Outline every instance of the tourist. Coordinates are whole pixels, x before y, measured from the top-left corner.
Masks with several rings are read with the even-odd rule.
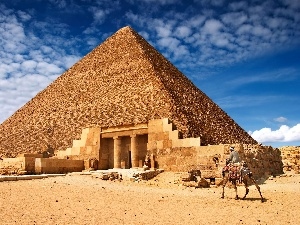
[[[239,165],[241,161],[239,155],[237,151],[235,151],[234,147],[230,147],[230,149],[229,162],[235,165]]]

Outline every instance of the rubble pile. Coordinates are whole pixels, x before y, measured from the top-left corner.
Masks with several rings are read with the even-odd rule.
[[[181,182],[183,186],[199,188],[206,188],[210,187],[210,182],[209,182],[205,179],[201,177],[201,171],[199,170],[192,170],[187,173],[183,174],[182,174],[181,178]]]
[[[108,180],[112,181],[117,180],[121,181],[124,180],[136,181],[145,180],[150,180],[157,176],[159,174],[163,172],[165,170],[160,169],[150,170],[146,170],[146,171],[138,169],[124,169],[113,171],[115,169],[110,169],[112,170],[105,170],[107,171],[102,170],[90,171],[93,177],[98,178],[104,180]]]

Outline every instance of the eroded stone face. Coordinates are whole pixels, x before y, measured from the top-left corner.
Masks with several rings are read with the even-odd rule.
[[[283,167],[284,171],[293,171],[298,174],[299,172],[300,174],[300,147],[298,146],[285,146],[278,149],[280,150],[283,163]]]
[[[83,58],[73,66],[0,125],[0,154],[8,156],[15,156],[20,153],[41,152],[47,151],[52,152],[59,149],[65,149],[71,146],[74,139],[79,139],[83,128],[90,127],[110,127],[114,126],[147,123],[152,119],[169,118],[183,137],[200,137],[202,145],[226,143],[257,143],[254,139],[238,125],[219,107],[166,59],[130,27],[125,27],[117,32]]]

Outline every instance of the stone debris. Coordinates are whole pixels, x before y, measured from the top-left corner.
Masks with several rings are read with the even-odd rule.
[[[181,176],[182,185],[188,187],[202,188],[206,188],[210,187],[210,182],[203,178],[201,178],[201,171],[199,170],[192,170],[186,173],[183,173]]]
[[[154,178],[156,176],[164,171],[163,169],[149,170],[145,171],[140,169],[123,169],[112,171],[115,169],[111,169],[109,170],[105,170],[91,171],[90,176],[91,174],[94,178],[98,178],[104,180],[108,180],[112,181],[117,180],[122,181],[123,179],[126,180],[135,181],[146,180],[150,180]]]

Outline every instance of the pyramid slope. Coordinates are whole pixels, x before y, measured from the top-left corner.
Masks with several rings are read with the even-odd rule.
[[[21,152],[34,152],[55,149],[64,149],[71,146],[72,140],[80,137],[82,128],[99,126],[104,127],[129,124],[145,123],[151,118],[170,118],[185,137],[200,136],[203,144],[233,143],[257,143],[223,111],[167,60],[130,27],[126,27],[121,29],[84,57],[0,125],[0,154],[13,156]]]

